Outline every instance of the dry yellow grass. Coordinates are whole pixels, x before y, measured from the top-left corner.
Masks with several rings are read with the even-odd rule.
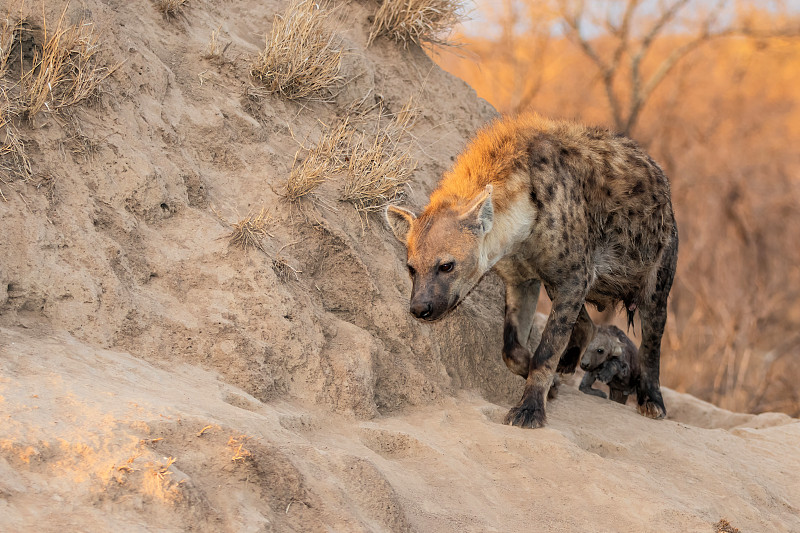
[[[416,111],[413,107],[413,100],[409,99],[405,106],[384,126],[376,125],[376,133],[359,137],[351,146],[347,173],[340,198],[353,204],[358,212],[363,214],[383,208],[386,204],[399,200],[417,165],[410,153],[409,130],[413,125],[416,118]]]
[[[205,53],[203,57],[206,59],[212,59],[221,58],[231,43],[230,41],[222,47],[219,36],[220,38],[221,25],[211,32],[211,36]]]
[[[318,142],[308,152],[306,156],[302,161],[298,160],[299,151],[296,156],[284,189],[284,195],[286,199],[296,202],[312,193],[334,173],[342,171],[346,168],[353,134],[352,130],[349,126],[349,119],[345,118],[324,130]]]
[[[233,450],[233,454],[231,458],[233,462],[243,461],[248,458],[252,457],[252,453],[243,446],[251,439],[245,435],[242,435],[238,437],[229,437],[228,446]]]
[[[250,214],[238,222],[233,224],[233,230],[228,236],[229,244],[246,250],[250,248],[258,249],[265,252],[263,239],[271,235],[268,230],[274,221],[272,216],[266,212],[266,208],[262,208],[257,214]]]
[[[82,21],[73,26],[65,25],[65,11],[53,29],[49,29],[45,19],[41,46],[35,49],[32,66],[29,70],[22,72],[19,85],[18,105],[22,116],[30,120],[43,110],[55,112],[82,102],[96,95],[102,82],[112,73],[114,69],[103,66],[99,60],[100,45],[92,23]]]
[[[5,77],[8,68],[8,64],[13,47],[19,36],[23,21],[13,17],[7,13],[1,22],[0,20],[0,78]]]
[[[382,125],[386,119],[380,108],[377,113],[378,119],[371,123],[368,117],[373,108],[362,112],[351,110],[351,115],[324,130],[320,139],[307,153],[305,159],[299,160],[297,155],[285,187],[284,196],[291,201],[297,201],[313,193],[322,183],[336,175],[345,174],[340,199],[352,203],[358,212],[363,214],[380,209],[388,203],[398,200],[417,165],[410,153],[409,131],[416,118],[416,110],[413,106],[413,98],[409,100],[397,114]]]
[[[448,44],[447,36],[454,25],[460,21],[464,15],[463,1],[459,0],[385,0],[375,16],[368,40],[368,45],[372,43],[376,37],[384,35],[407,46],[410,41],[419,44],[424,42],[436,44]]]
[[[342,80],[340,73],[341,69],[342,51],[340,41],[329,28],[330,11],[321,8],[319,4],[309,0],[294,0],[284,12],[276,17],[271,32],[266,38],[266,49],[251,63],[251,75],[261,83],[268,92],[277,93],[289,99],[307,98],[328,101],[332,98],[336,87]]]

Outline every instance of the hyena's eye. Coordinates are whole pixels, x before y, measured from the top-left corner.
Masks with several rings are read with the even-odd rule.
[[[416,269],[410,265],[407,265],[408,270],[409,274],[413,277],[416,273]]]
[[[597,353],[601,355],[605,353],[603,352],[606,351],[602,348],[598,348],[597,351]]]
[[[439,270],[440,272],[444,272],[446,273],[452,271],[454,267],[454,262],[446,262],[448,263],[444,263],[439,266]]]

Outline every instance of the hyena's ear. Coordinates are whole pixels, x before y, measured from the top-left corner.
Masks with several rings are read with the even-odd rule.
[[[479,234],[486,234],[491,230],[493,223],[494,210],[493,209],[492,195],[493,187],[491,184],[487,184],[484,190],[479,193],[471,202],[464,213],[459,218],[466,222]]]
[[[388,205],[384,212],[386,220],[390,228],[398,240],[405,244],[407,243],[407,237],[412,224],[416,217],[411,211],[394,205]]]
[[[611,356],[614,357],[621,357],[623,353],[623,350],[622,345],[617,343],[618,344],[615,344],[612,350]]]

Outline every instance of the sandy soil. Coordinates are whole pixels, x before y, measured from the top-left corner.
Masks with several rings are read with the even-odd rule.
[[[108,0],[70,4],[68,20],[85,16],[99,27],[108,64],[123,63],[107,82],[99,102],[60,119],[44,115],[20,129],[35,171],[33,178],[0,185],[6,198],[0,208],[0,531],[41,531],[712,531],[722,517],[743,531],[800,531],[799,423],[781,414],[747,415],[723,411],[688,396],[665,391],[670,420],[651,421],[624,407],[579,393],[571,380],[549,407],[549,426],[529,432],[498,423],[523,386],[501,362],[502,288],[490,274],[450,318],[434,325],[419,325],[407,312],[408,283],[401,247],[377,217],[362,218],[338,197],[342,177],[333,176],[317,195],[326,207],[309,207],[306,218],[278,195],[301,143],[309,144],[355,100],[382,101],[386,112],[398,112],[412,95],[421,115],[412,131],[417,169],[405,203],[417,209],[471,134],[496,113],[467,86],[438,69],[421,50],[380,39],[367,48],[368,23],[378,4],[354,1],[340,7],[340,33],[347,46],[346,83],[332,103],[288,102],[276,96],[249,98],[248,62],[261,48],[281,1],[192,2],[183,16],[168,22],[149,4]],[[228,247],[230,224],[266,206],[274,220],[264,251]],[[228,46],[222,59],[203,57],[213,29]],[[287,280],[272,265],[278,254],[300,274]],[[54,17],[63,4],[47,1],[44,10]]]

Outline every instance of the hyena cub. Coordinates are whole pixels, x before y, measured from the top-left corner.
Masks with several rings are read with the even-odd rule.
[[[640,377],[640,372],[637,347],[624,332],[614,325],[599,327],[597,333],[589,344],[580,362],[580,366],[585,372],[579,388],[582,392],[603,398],[607,397],[605,393],[592,387],[596,380],[608,385],[610,399],[619,403],[625,404],[629,395],[635,393]]]
[[[660,345],[667,315],[666,308],[677,260],[678,236],[671,204],[669,182],[658,165],[631,140],[603,130],[531,115],[500,119],[479,132],[431,194],[428,205],[419,216],[398,206],[389,206],[385,215],[394,235],[407,246],[407,266],[413,282],[409,312],[426,322],[440,319],[455,307],[490,268],[494,268],[505,283],[506,300],[503,359],[511,371],[527,379],[522,398],[506,417],[506,424],[534,428],[545,424],[545,399],[553,377],[550,360],[557,361],[558,372],[573,372],[595,331],[584,304],[590,302],[599,308],[623,303],[631,319],[638,309],[642,325],[642,342],[638,352],[641,374],[636,389],[640,413],[657,419],[666,415],[659,383]],[[527,347],[541,284],[553,302],[541,339],[533,354]]]

